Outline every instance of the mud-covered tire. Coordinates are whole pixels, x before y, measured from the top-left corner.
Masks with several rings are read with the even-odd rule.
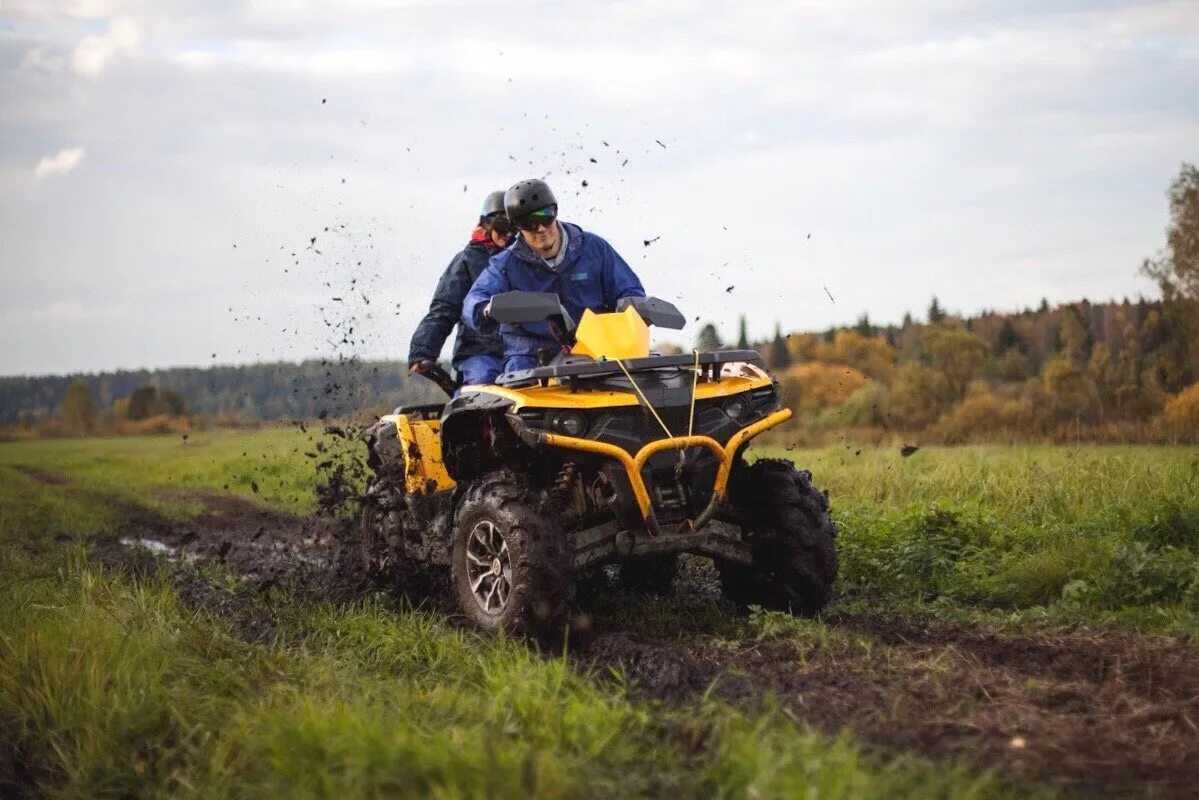
[[[797,469],[789,460],[761,459],[751,465],[739,460],[730,479],[730,498],[742,521],[742,531],[754,558],[750,566],[728,561],[717,561],[723,593],[730,601],[744,606],[753,605],[805,615],[815,614],[830,601],[838,569],[835,527],[830,517],[827,496],[813,485],[810,472]]]
[[[658,556],[650,556],[626,560],[620,566],[621,583],[625,591],[667,597],[672,593],[673,583],[679,569],[679,557],[676,553]]]
[[[486,631],[553,636],[564,630],[574,590],[571,571],[571,554],[556,515],[547,506],[543,492],[531,487],[524,477],[508,471],[496,471],[474,482],[467,488],[455,515],[451,564],[453,589],[461,611],[472,623]],[[498,534],[506,548],[507,558],[504,566],[508,589],[502,607],[485,610],[472,585],[468,548],[477,530],[488,536]]]

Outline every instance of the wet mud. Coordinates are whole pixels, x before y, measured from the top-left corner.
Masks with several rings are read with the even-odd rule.
[[[709,693],[751,712],[776,707],[791,719],[832,734],[848,727],[867,746],[886,752],[907,751],[995,770],[1009,779],[1052,784],[1087,795],[1193,797],[1199,782],[1199,649],[1188,642],[1118,631],[1046,631],[1021,636],[941,622],[836,613],[835,608],[821,623],[823,631],[806,630],[795,636],[736,642],[656,638],[631,631],[600,631],[583,657],[592,667],[619,667],[637,694],[671,705],[687,704]]]
[[[572,644],[574,665],[605,681],[619,669],[635,698],[680,707],[713,696],[752,713],[773,707],[796,722],[833,734],[847,728],[871,750],[959,760],[980,770],[991,769],[1012,780],[1054,785],[1083,795],[1192,797],[1199,782],[1199,646],[1180,640],[1112,630],[1009,632],[943,622],[830,610],[820,622],[770,636],[732,638],[694,629],[662,635],[662,625],[614,625],[603,611],[585,608],[593,626],[586,639]],[[389,586],[370,585],[341,562],[339,542],[353,531],[345,517],[294,518],[218,492],[181,491],[168,498],[204,504],[201,515],[180,523],[133,509],[120,536],[91,543],[92,558],[115,569],[150,572],[168,569],[185,603],[230,620],[236,633],[251,641],[273,642],[276,627],[266,597],[275,588],[285,589],[296,602],[357,599],[373,589],[398,594],[403,582],[412,602],[452,614],[441,583],[427,576],[393,578]],[[718,602],[710,570],[692,567],[684,570],[675,590],[711,608]],[[236,581],[212,581],[203,568],[214,563]],[[615,592],[619,585],[598,581]]]

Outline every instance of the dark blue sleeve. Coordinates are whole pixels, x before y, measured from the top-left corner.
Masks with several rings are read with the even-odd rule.
[[[463,253],[458,253],[440,277],[427,313],[418,325],[411,338],[409,362],[437,359],[446,340],[461,316],[463,301],[472,285],[467,259]]]
[[[469,327],[480,333],[487,334],[495,332],[499,327],[497,323],[483,315],[483,310],[494,295],[510,290],[506,272],[498,261],[504,254],[500,253],[492,257],[487,267],[479,276],[470,289],[462,306],[462,318]]]
[[[603,239],[598,240],[604,250],[603,265],[604,265],[603,280],[604,301],[607,308],[615,309],[618,301],[625,297],[644,297],[646,293],[639,279],[622,257]]]

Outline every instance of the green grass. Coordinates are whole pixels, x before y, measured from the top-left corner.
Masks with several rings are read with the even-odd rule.
[[[1016,794],[993,779],[912,757],[865,756],[849,735],[830,738],[795,724],[779,711],[751,717],[713,700],[675,709],[644,705],[627,696],[619,679],[599,681],[577,673],[561,658],[541,656],[521,642],[480,637],[454,628],[437,616],[366,601],[349,605],[304,605],[277,591],[260,600],[279,631],[268,646],[239,640],[227,622],[184,607],[168,580],[104,573],[88,562],[80,546],[63,540],[118,531],[122,521],[119,507],[97,501],[102,494],[164,506],[158,490],[185,485],[228,490],[294,511],[308,510],[312,466],[294,432],[201,435],[185,446],[175,437],[0,444],[0,780],[25,764],[43,794],[55,797],[578,797],[990,797]],[[71,477],[65,485],[44,484],[16,466]],[[786,621],[768,617],[744,623],[769,636]]]
[[[840,528],[841,591],[869,605],[919,608],[945,616],[1003,612],[1015,623],[1041,620],[1087,624],[1116,623],[1143,630],[1199,635],[1199,447],[1016,446],[1012,447],[924,448],[905,460],[897,451],[833,448],[788,453],[764,449],[763,455],[787,455],[813,472],[817,485],[830,490],[833,511]]]
[[[202,432],[190,434],[186,440],[177,435],[35,440],[0,444],[0,467],[18,465],[71,477],[74,488],[91,489],[133,499],[162,511],[170,512],[176,507],[157,496],[154,490],[186,487],[222,491],[263,502],[277,508],[298,513],[310,513],[317,509],[312,489],[318,478],[316,461],[305,454],[316,452],[317,443],[326,448],[355,447],[318,433],[306,434],[296,429],[271,429],[248,432]]]

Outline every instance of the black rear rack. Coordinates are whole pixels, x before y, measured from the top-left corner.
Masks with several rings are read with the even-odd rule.
[[[402,414],[426,420],[431,419],[439,419],[447,403],[438,403],[436,404],[406,405],[398,406],[392,413],[398,415]]]
[[[518,387],[547,382],[551,379],[579,379],[624,374],[620,366],[615,360],[603,360],[557,364],[510,372],[498,377],[496,384],[508,387]],[[701,367],[710,367],[710,376],[715,379],[721,365],[726,363],[743,362],[759,365],[763,363],[760,353],[755,350],[725,350],[698,354],[698,362]],[[658,355],[624,360],[623,364],[629,372],[635,372],[663,368],[692,366],[697,362],[694,353],[664,356]]]

